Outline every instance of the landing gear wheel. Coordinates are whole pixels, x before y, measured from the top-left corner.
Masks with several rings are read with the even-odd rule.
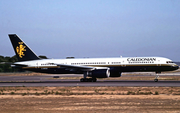
[[[158,79],[154,79],[154,82],[158,82]]]
[[[89,79],[85,78],[81,78],[80,81],[81,82],[89,82]]]
[[[92,82],[92,78],[88,78],[87,81],[88,82]]]
[[[82,78],[81,77],[80,82],[84,82],[84,78]]]
[[[89,82],[89,79],[85,78],[84,80],[83,78],[83,82]]]
[[[92,82],[96,82],[98,80],[96,78],[92,78]]]
[[[98,80],[95,78],[82,78],[81,77],[80,82],[96,82]]]

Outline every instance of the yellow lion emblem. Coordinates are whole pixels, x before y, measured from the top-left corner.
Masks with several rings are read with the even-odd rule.
[[[19,42],[19,46],[16,47],[16,51],[21,59],[23,55],[24,56],[25,56],[23,51],[26,51],[25,47],[27,46],[23,46],[23,42]]]

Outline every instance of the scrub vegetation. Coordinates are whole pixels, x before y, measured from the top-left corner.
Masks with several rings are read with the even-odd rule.
[[[28,95],[34,95],[38,96],[45,95],[163,95],[180,95],[180,87],[0,87],[0,95],[23,95],[21,96]]]
[[[28,113],[37,112],[51,112],[72,113],[94,113],[125,112],[154,112],[161,113],[168,112],[166,113],[179,112],[180,110],[180,87],[0,87],[0,101],[1,101],[0,105],[1,113],[24,112]]]

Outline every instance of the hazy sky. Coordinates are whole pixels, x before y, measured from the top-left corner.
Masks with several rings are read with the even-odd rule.
[[[26,42],[37,55],[45,55],[49,58],[63,58],[73,56],[78,58],[89,57],[117,57],[122,56],[126,57],[147,56],[157,56],[166,57],[176,61],[180,61],[180,0],[0,0],[0,55],[7,56],[11,56],[15,55],[9,39],[8,34],[16,34]]]

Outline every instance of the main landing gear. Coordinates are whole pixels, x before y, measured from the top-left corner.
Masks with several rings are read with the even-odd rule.
[[[82,79],[81,77],[80,82],[96,82],[97,80],[97,79],[93,77],[94,78],[87,78],[87,77],[89,73],[88,72],[84,72],[83,76],[85,77],[83,78]]]
[[[162,73],[160,72],[156,72],[156,76],[155,77],[154,82],[158,82],[158,77],[159,79],[158,73]]]
[[[96,82],[98,80],[95,78],[82,78],[81,77],[80,82]]]

